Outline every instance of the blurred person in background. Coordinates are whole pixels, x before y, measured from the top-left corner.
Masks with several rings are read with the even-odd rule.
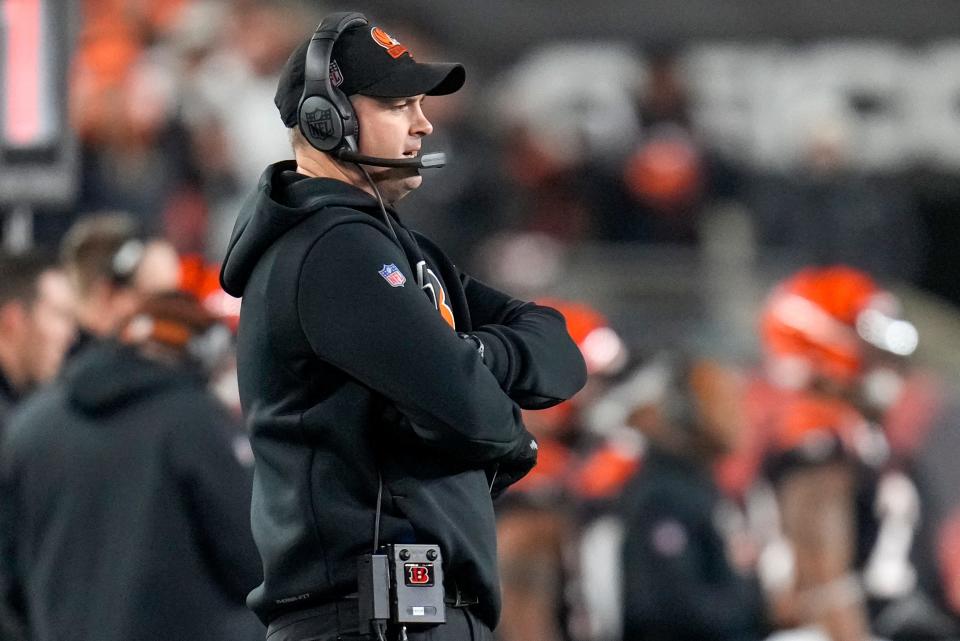
[[[241,3],[211,2],[198,3],[183,13],[174,35],[175,44],[189,56],[181,74],[182,93],[179,116],[191,135],[192,157],[202,182],[204,196],[209,207],[209,219],[203,246],[207,257],[219,259],[226,249],[235,215],[249,185],[257,183],[264,166],[285,159],[289,153],[289,138],[285,127],[277,120],[271,103],[283,65],[291,49],[298,44],[303,24],[311,22],[316,9],[308,13],[293,3],[276,0],[255,0]]]
[[[679,52],[670,46],[654,47],[646,58],[620,43],[565,42],[538,48],[509,70],[502,82],[503,88],[494,106],[500,118],[504,181],[510,189],[500,206],[505,223],[526,230],[544,232],[565,243],[583,240],[684,244],[698,243],[702,212],[714,197],[732,195],[735,180],[730,167],[708,148],[692,125],[690,100]]]
[[[75,326],[74,313],[74,295],[64,272],[57,264],[37,254],[0,255],[0,322],[0,435],[6,419],[15,405],[36,387],[53,379],[59,371],[65,355],[74,339]]]
[[[217,397],[235,416],[242,424],[242,410],[239,396],[236,355],[236,334],[238,330],[241,300],[228,295],[219,284],[220,264],[206,264],[200,255],[187,255],[181,260],[180,279],[180,289],[194,295],[208,312],[231,330],[231,344],[223,360],[211,374],[211,389]],[[245,446],[249,448],[249,438]],[[249,454],[252,461],[252,449]]]
[[[575,482],[588,473],[578,471],[584,463],[580,459],[595,445],[584,426],[584,413],[603,388],[605,380],[623,366],[627,351],[619,336],[600,312],[584,302],[543,298],[540,302],[562,312],[568,332],[577,345],[586,363],[588,378],[584,389],[571,399],[545,410],[524,413],[524,423],[538,441],[538,465],[523,479],[511,487],[496,503],[498,550],[504,609],[497,636],[500,641],[520,641],[533,638],[554,640],[576,638],[578,625],[574,620],[584,608],[575,608],[577,568],[571,561],[577,555],[580,495]],[[590,474],[590,482],[605,485],[619,475],[625,478],[633,470],[628,460],[619,466],[607,458],[601,471],[598,466],[590,468],[600,474]]]
[[[676,42],[658,42],[648,47],[645,55],[646,66],[642,84],[636,93],[637,107],[642,127],[629,156],[624,162],[621,176],[633,210],[632,215],[624,217],[611,210],[603,223],[603,238],[676,245],[693,245],[702,243],[703,226],[718,203],[738,198],[743,178],[740,169],[715,147],[716,140],[711,140],[702,129],[701,114],[697,115],[696,86],[691,84],[685,64],[685,44]]]
[[[862,271],[843,266],[804,269],[779,284],[770,295],[762,312],[761,327],[767,376],[771,385],[767,413],[759,427],[768,433],[763,475],[774,491],[777,528],[763,573],[792,599],[798,621],[816,626],[833,641],[863,641],[872,632],[886,638],[903,640],[952,638],[958,631],[949,596],[957,584],[956,565],[942,566],[936,552],[944,546],[944,525],[957,504],[956,464],[944,464],[943,446],[955,453],[958,414],[948,413],[907,360],[918,347],[918,330],[903,317],[898,299]]]
[[[37,217],[36,233],[39,243],[55,244],[77,217],[76,211],[121,210],[133,212],[143,233],[166,236],[180,251],[221,253],[230,231],[223,211],[234,210],[244,185],[258,177],[261,166],[284,157],[288,144],[284,130],[273,121],[267,108],[280,68],[293,44],[305,12],[294,4],[277,0],[232,3],[221,0],[90,0],[84,3],[78,43],[70,68],[70,117],[81,145],[80,192],[72,211]]]
[[[217,360],[229,335],[191,296],[172,292],[151,296],[136,305],[120,328],[119,341],[101,341],[74,358],[54,385],[31,398],[11,421],[4,443],[2,465],[3,564],[11,581],[2,597],[25,619],[31,641],[73,639],[94,641],[197,639],[232,641],[262,639],[263,628],[244,607],[245,594],[260,580],[260,567],[249,525],[251,470],[236,459],[232,418],[207,390],[207,373]]]
[[[625,531],[622,545],[623,609],[623,641],[742,641],[762,639],[768,627],[768,607],[754,569],[756,555],[743,541],[742,521],[735,507],[723,498],[713,476],[713,464],[736,446],[744,422],[739,406],[741,378],[735,371],[714,361],[672,355],[660,357],[644,367],[647,381],[660,389],[631,411],[630,422],[646,436],[647,445],[640,471],[631,479],[621,498]]]
[[[179,283],[179,259],[171,244],[159,238],[142,238],[132,217],[122,214],[100,214],[81,218],[69,231],[61,243],[61,259],[75,294],[79,335],[70,350],[70,358],[97,340],[112,336],[147,294],[175,290]]]
[[[642,129],[634,148],[625,162],[622,180],[636,210],[629,217],[614,211],[606,211],[607,217],[603,222],[604,238],[612,240],[637,240],[649,242],[693,244],[699,240],[700,217],[710,186],[708,157],[693,129],[689,92],[682,69],[680,52],[672,46],[665,44],[653,48],[648,52],[645,80],[637,92],[638,108]]]
[[[621,177],[624,163],[640,131],[633,95],[642,74],[639,61],[631,48],[619,43],[592,43],[562,42],[535,49],[508,71],[500,83],[501,88],[494,103],[503,161],[500,212],[504,225],[547,234],[566,244],[597,237],[630,240],[626,234],[604,228],[606,219],[627,219],[632,208]]]
[[[625,186],[633,200],[636,211],[626,220],[612,212],[603,225],[610,240],[632,240],[676,244],[694,244],[699,242],[699,229],[701,213],[706,203],[707,175],[706,156],[691,132],[675,124],[665,123],[645,127],[643,138],[627,162],[624,171]],[[619,239],[609,232],[619,229],[623,234]]]
[[[127,2],[123,0],[88,0],[84,5],[77,49],[70,69],[70,109],[71,123],[81,143],[80,192],[72,210],[59,217],[49,216],[45,224],[56,227],[72,224],[77,218],[76,212],[118,210],[133,212],[141,229],[150,234],[161,234],[167,210],[175,206],[190,180],[188,138],[175,121],[177,81],[167,61],[158,60],[151,45],[165,36],[168,26],[189,3],[184,0],[149,0],[145,2]],[[51,238],[40,237],[46,242],[58,241],[63,232]]]
[[[858,572],[869,550],[872,506],[868,497],[875,478],[875,461],[868,458],[875,453],[862,452],[868,461],[862,460],[856,444],[870,442],[871,428],[853,406],[841,400],[809,394],[800,394],[780,401],[775,412],[762,472],[764,482],[773,490],[776,530],[764,550],[762,574],[767,584],[785,601],[793,601],[794,625],[814,629],[815,638],[827,638],[833,641],[865,641],[871,638],[865,594]]]
[[[225,137],[225,157],[232,165],[231,170],[240,192],[259,178],[264,166],[286,158],[289,152],[289,139],[282,123],[277,122],[271,104],[282,68],[291,50],[298,44],[304,21],[311,21],[294,3],[277,0],[255,0],[251,2],[229,4],[229,13],[225,16],[224,27],[217,51],[209,57],[198,74],[204,99],[217,118],[219,127]]]
[[[63,271],[54,262],[39,254],[4,255],[0,256],[0,370],[0,443],[3,437],[7,420],[19,403],[38,386],[48,382],[55,377],[74,338],[75,327],[73,293]],[[0,602],[0,638],[9,641],[19,641],[23,636],[22,624],[6,602]],[[8,568],[2,567],[0,571],[0,591],[5,591],[9,585]],[[0,528],[17,527],[14,523],[0,522]]]

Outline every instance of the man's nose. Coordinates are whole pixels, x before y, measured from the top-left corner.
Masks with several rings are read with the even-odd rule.
[[[433,130],[433,125],[427,118],[422,109],[418,105],[417,112],[417,120],[413,123],[412,132],[417,136],[422,137],[431,134]]]

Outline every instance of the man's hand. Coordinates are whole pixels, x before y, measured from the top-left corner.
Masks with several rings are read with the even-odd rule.
[[[522,443],[509,454],[498,462],[492,473],[491,495],[495,498],[499,497],[508,487],[520,480],[530,472],[536,464],[538,453],[538,444],[535,438],[528,432]]]

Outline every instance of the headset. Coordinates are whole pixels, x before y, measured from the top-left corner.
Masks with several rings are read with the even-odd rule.
[[[332,84],[330,77],[330,69],[334,44],[343,32],[350,28],[368,26],[369,22],[364,15],[356,12],[340,12],[329,15],[320,23],[312,37],[307,50],[304,71],[304,86],[298,109],[298,126],[307,141],[318,150],[331,153],[339,159],[358,164],[384,167],[439,168],[445,165],[445,153],[427,154],[417,158],[392,159],[369,156],[358,153],[359,124],[353,108],[347,96]]]
[[[143,240],[137,237],[133,237],[123,242],[117,250],[111,257],[109,265],[110,272],[109,276],[114,285],[118,287],[127,287],[131,285],[138,269],[144,258],[146,246]]]

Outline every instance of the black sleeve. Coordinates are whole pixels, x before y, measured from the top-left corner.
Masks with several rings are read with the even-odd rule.
[[[461,278],[474,326],[473,333],[484,343],[484,360],[508,395],[525,409],[541,409],[555,405],[571,397],[583,387],[586,381],[586,367],[581,353],[567,332],[564,318],[559,312],[551,308],[517,300],[465,274]]]
[[[18,496],[15,474],[7,452],[8,447],[3,447],[3,452],[0,456],[0,638],[15,641],[26,638],[24,631],[26,615],[22,586],[19,580],[16,563],[16,525],[19,519],[17,510]]]
[[[623,546],[624,616],[624,640],[646,638],[700,638],[721,641],[742,641],[761,638],[762,602],[758,584],[735,574],[725,561],[725,550],[709,522],[710,514],[693,514],[677,505],[683,502],[679,497],[663,497],[649,501],[628,520]]]
[[[237,459],[234,440],[239,434],[226,411],[214,400],[198,391],[187,404],[191,414],[171,423],[170,464],[175,471],[187,500],[195,531],[212,575],[231,600],[243,605],[247,595],[262,579],[260,558],[252,536],[250,521],[250,506],[252,490],[252,471]]]
[[[387,398],[408,420],[418,439],[470,464],[480,464],[500,458],[528,441],[519,408],[504,392],[490,371],[484,366],[471,342],[462,340],[444,320],[415,283],[403,252],[375,227],[361,222],[339,225],[323,236],[307,254],[300,275],[298,308],[301,326],[314,353]],[[404,285],[393,286],[379,273],[388,265],[396,265],[407,279]]]

